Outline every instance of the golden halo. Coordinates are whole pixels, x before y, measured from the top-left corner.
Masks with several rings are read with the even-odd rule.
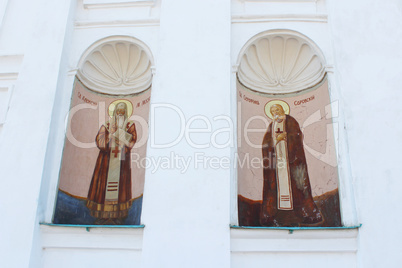
[[[270,111],[271,107],[276,104],[279,104],[283,109],[285,113],[286,114],[288,115],[290,111],[290,107],[289,106],[285,101],[279,100],[271,100],[265,105],[264,110],[265,110],[265,114],[271,119],[273,119],[272,115]]]
[[[108,110],[109,115],[112,119],[114,111],[117,104],[123,102],[126,104],[127,108],[127,118],[130,118],[133,112],[133,106],[131,102],[125,99],[119,99],[114,101],[109,105]]]

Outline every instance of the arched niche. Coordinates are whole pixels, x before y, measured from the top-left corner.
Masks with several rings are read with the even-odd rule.
[[[238,122],[239,131],[237,155],[238,159],[237,181],[238,203],[238,221],[240,226],[266,226],[270,227],[293,226],[315,227],[334,226],[342,226],[341,219],[338,188],[338,172],[334,131],[324,56],[316,44],[307,37],[297,32],[288,30],[272,30],[255,35],[244,46],[239,54],[237,76]]]
[[[153,61],[151,53],[144,43],[132,37],[124,36],[114,36],[97,41],[85,51],[80,60],[72,94],[70,110],[66,127],[66,135],[61,167],[59,177],[59,183],[57,200],[53,222],[57,224],[139,225],[141,214],[145,174],[145,167],[142,160],[146,157],[146,146],[148,134],[148,122],[152,81],[152,71]]]
[[[152,73],[153,59],[149,50],[143,42],[131,37],[119,36],[97,42],[87,49],[79,62],[79,68],[77,72],[77,76],[81,81],[85,85],[89,88],[93,88],[97,92],[116,95],[123,94],[132,94],[139,93],[149,88],[152,82]]]
[[[239,61],[238,78],[241,83],[248,88],[262,93],[271,94],[278,94],[282,95],[302,91],[315,86],[323,79],[326,73],[325,71],[324,58],[320,50],[311,40],[297,32],[286,30],[275,30],[260,34],[252,38],[242,49]]]

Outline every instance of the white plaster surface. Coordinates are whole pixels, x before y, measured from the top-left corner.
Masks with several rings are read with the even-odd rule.
[[[110,267],[114,265],[130,267],[264,267],[281,265],[287,267],[398,267],[402,261],[402,237],[397,226],[402,220],[399,206],[402,202],[400,191],[402,167],[400,160],[402,129],[398,121],[402,113],[400,87],[402,83],[402,3],[397,0],[342,0],[282,2],[269,1],[163,0],[151,5],[114,6],[103,1],[95,8],[84,8],[82,0],[38,1],[14,0],[1,5],[2,19],[0,27],[0,58],[11,56],[10,64],[0,64],[0,87],[14,87],[6,122],[0,128],[0,180],[2,184],[0,188],[0,258],[2,267]],[[187,119],[195,115],[204,115],[209,118],[219,115],[235,115],[235,73],[229,73],[237,63],[240,50],[253,35],[272,29],[287,29],[298,31],[313,40],[323,52],[329,73],[330,97],[340,105],[338,158],[343,222],[348,225],[363,223],[362,227],[349,238],[348,231],[338,231],[339,239],[331,238],[332,231],[306,233],[300,237],[289,238],[289,234],[270,230],[258,238],[247,230],[239,230],[242,239],[229,230],[229,223],[236,224],[235,172],[229,169],[191,168],[184,174],[177,169],[147,170],[145,182],[142,221],[146,226],[142,233],[109,229],[86,232],[84,228],[74,231],[61,227],[40,227],[38,222],[51,222],[64,139],[64,120],[69,107],[74,76],[81,56],[90,45],[103,38],[116,35],[132,36],[146,43],[154,56],[156,72],[153,79],[152,104],[168,103],[179,107]],[[176,136],[180,123],[177,114],[167,107],[150,111],[156,127],[149,133],[159,142],[169,142]],[[172,151],[183,156],[193,156],[196,151],[209,156],[232,157],[233,147],[195,149],[183,140],[172,148],[148,148],[148,156],[168,156]],[[191,134],[198,143],[209,142],[210,133]],[[224,121],[215,121],[212,130],[228,126]],[[317,251],[321,242],[326,251]],[[274,251],[276,245],[280,245],[281,252]]]
[[[145,267],[230,267],[229,203],[230,177],[230,169],[197,168],[193,166],[183,175],[178,169],[160,170],[153,174],[147,169],[144,193],[144,202],[142,218],[145,225],[142,262]],[[217,115],[230,115],[230,1],[200,0],[193,1],[181,0],[164,0],[162,4],[158,57],[152,95],[152,103],[168,103],[178,106],[188,118],[195,115],[204,115],[210,119]],[[156,126],[155,133],[155,140],[160,143],[167,143],[177,134],[180,124],[177,114],[166,108],[160,108],[151,112],[150,116]],[[230,148],[218,149],[211,147],[203,149],[194,149],[184,139],[172,148],[162,149],[148,148],[148,155],[157,156],[168,156],[172,150],[177,154],[188,157],[193,157],[195,152],[203,153],[207,156],[229,156]],[[200,144],[209,141],[211,135],[207,133],[194,134],[193,140]],[[227,127],[224,122],[213,123],[213,128]],[[212,16],[213,20],[205,19]]]
[[[69,13],[70,1],[64,0],[55,2],[39,1],[33,3],[19,0],[10,2],[7,8],[11,13],[6,13],[3,23],[0,47],[6,51],[17,50],[22,50],[24,56],[15,85],[6,123],[1,131],[0,164],[2,185],[0,189],[2,218],[0,225],[0,258],[7,267],[28,267],[33,243],[37,247],[35,239],[38,225],[37,217],[38,200],[52,111],[57,83],[67,20]],[[40,259],[40,254],[35,257]]]
[[[329,10],[332,42],[333,46],[336,72],[335,77],[338,81],[342,94],[341,104],[345,117],[353,184],[355,185],[356,203],[359,220],[363,225],[359,234],[358,257],[359,267],[398,267],[402,260],[402,234],[394,229],[402,219],[399,207],[402,201],[402,195],[400,194],[402,165],[400,163],[400,153],[402,149],[401,135],[402,129],[398,121],[402,111],[400,88],[402,81],[401,71],[402,55],[400,48],[402,44],[402,5],[400,1],[345,1],[329,1]]]

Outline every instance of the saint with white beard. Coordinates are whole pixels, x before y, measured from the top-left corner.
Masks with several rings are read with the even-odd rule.
[[[120,100],[112,103],[110,106],[113,110],[111,119],[101,127],[96,137],[96,144],[100,151],[96,163],[87,199],[87,206],[90,210],[90,214],[97,219],[95,224],[123,224],[124,220],[127,216],[132,203],[130,152],[137,139],[135,124],[127,118],[132,115],[128,108],[132,108],[131,103],[126,100]]]

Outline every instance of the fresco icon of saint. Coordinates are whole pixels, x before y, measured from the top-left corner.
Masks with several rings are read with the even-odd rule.
[[[303,147],[303,135],[296,119],[289,115],[290,110],[289,106],[286,102],[279,100],[271,100],[265,106],[265,113],[272,121],[268,127],[262,142],[262,153],[264,161],[264,165],[263,176],[264,180],[263,189],[263,197],[260,222],[262,226],[270,226],[293,225],[292,221],[301,222],[301,225],[318,225],[322,224],[324,220],[322,215],[314,202],[312,195],[306,159]],[[288,215],[278,216],[278,211],[290,211],[292,218]]]
[[[130,153],[137,139],[137,135],[134,122],[129,120],[133,112],[133,107],[130,101],[126,100],[116,100],[110,104],[108,110],[110,118],[100,129],[96,137],[96,144],[99,149],[99,154],[95,166],[87,198],[87,206],[90,210],[92,216],[97,218],[96,224],[122,224],[123,220],[127,215],[132,204],[131,181]]]

